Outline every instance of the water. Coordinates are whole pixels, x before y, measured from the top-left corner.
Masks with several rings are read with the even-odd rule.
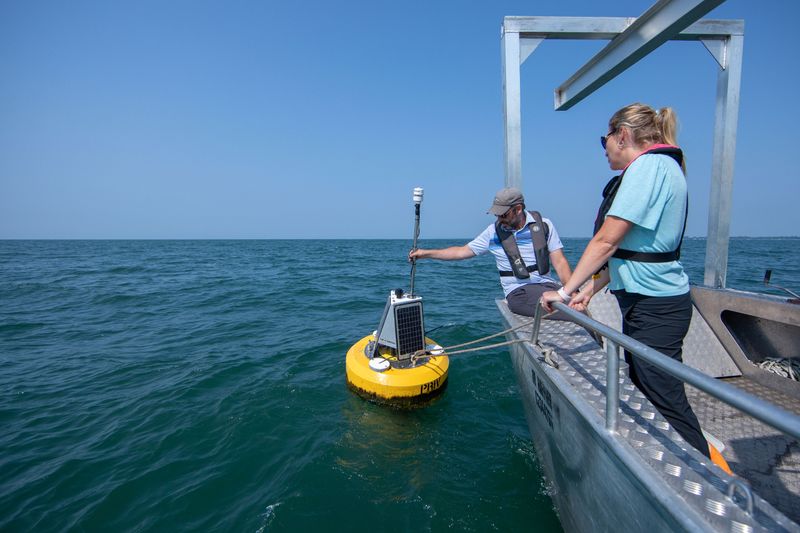
[[[257,531],[335,530],[358,531],[519,530],[557,531],[561,530],[536,461],[507,352],[501,350],[453,356],[447,392],[423,410],[398,411],[364,402],[345,387],[344,355],[351,344],[377,327],[389,288],[408,287],[407,241],[0,241],[0,531],[194,530]],[[435,341],[448,346],[503,329],[492,299],[501,295],[490,257],[461,262],[420,262],[415,287],[425,298],[425,323]],[[800,238],[732,240],[728,286],[761,291],[764,268],[774,268],[773,283],[800,289]],[[702,283],[704,240],[688,239],[682,255],[693,282]],[[566,239],[566,254],[573,264],[587,241]],[[421,247],[447,246],[465,241],[422,241]]]

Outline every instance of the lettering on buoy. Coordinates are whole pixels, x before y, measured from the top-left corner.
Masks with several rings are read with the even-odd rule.
[[[431,392],[435,390],[439,387],[440,379],[442,378],[438,378],[432,381],[421,385],[420,388],[420,394]]]

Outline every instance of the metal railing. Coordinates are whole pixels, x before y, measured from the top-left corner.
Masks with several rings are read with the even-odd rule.
[[[553,307],[567,316],[572,321],[598,334],[606,339],[606,407],[605,426],[610,431],[617,431],[617,417],[619,410],[619,346],[627,349],[634,357],[638,357],[686,383],[795,438],[800,439],[800,417],[733,386],[710,377],[695,369],[673,359],[561,303],[552,303]],[[531,341],[534,346],[538,345],[538,338],[543,312],[542,306],[538,305],[534,319]]]

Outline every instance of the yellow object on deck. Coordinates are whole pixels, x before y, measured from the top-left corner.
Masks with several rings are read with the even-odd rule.
[[[448,376],[449,358],[445,353],[421,356],[412,367],[409,360],[405,362],[408,366],[403,368],[396,356],[386,353],[384,347],[380,346],[380,352],[372,360],[377,362],[388,361],[385,371],[374,370],[370,365],[371,360],[366,353],[368,344],[375,339],[373,335],[368,335],[357,342],[348,350],[346,358],[346,372],[348,385],[358,393],[366,398],[383,402],[403,404],[427,400],[443,391]],[[427,345],[435,345],[433,340],[425,338]]]

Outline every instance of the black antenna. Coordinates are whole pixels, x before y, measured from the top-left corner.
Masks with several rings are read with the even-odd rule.
[[[764,277],[764,282],[765,286],[770,286],[784,291],[788,293],[797,299],[800,299],[800,295],[784,287],[776,285],[770,285],[770,281],[772,273],[772,269],[766,269]]]

